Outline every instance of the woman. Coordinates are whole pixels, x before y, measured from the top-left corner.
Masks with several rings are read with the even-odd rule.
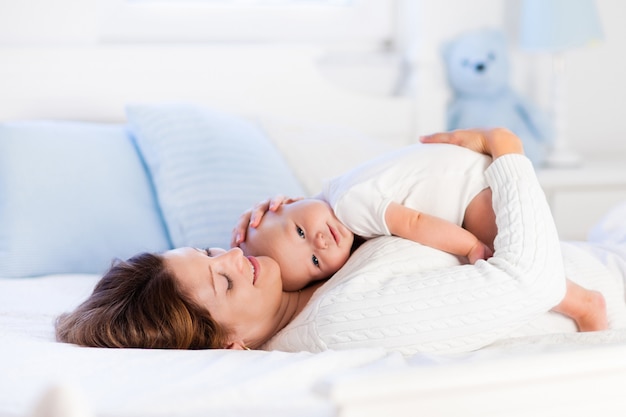
[[[432,141],[454,143],[492,156],[494,160],[487,173],[492,191],[499,232],[494,258],[474,265],[460,265],[453,256],[394,238],[380,238],[365,243],[334,278],[327,283],[314,285],[299,292],[283,292],[277,265],[271,258],[245,258],[239,249],[211,251],[185,248],[167,252],[161,256],[147,255],[160,262],[150,267],[132,259],[114,266],[94,291],[93,295],[73,313],[61,317],[57,324],[58,340],[86,345],[179,348],[257,348],[318,351],[326,349],[377,346],[408,353],[423,352],[453,353],[477,349],[514,332],[545,313],[561,301],[565,291],[565,276],[560,245],[550,213],[529,161],[523,155],[521,142],[508,131],[498,129],[490,131],[467,130],[435,135]],[[608,277],[609,271],[576,253],[575,257],[586,269],[575,268],[567,274],[575,281],[592,267]],[[139,281],[139,286],[131,290],[132,280],[120,278],[125,275]]]

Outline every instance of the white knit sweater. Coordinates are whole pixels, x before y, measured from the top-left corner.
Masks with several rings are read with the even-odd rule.
[[[565,278],[560,245],[550,211],[529,160],[522,155],[505,155],[495,160],[485,173],[492,192],[499,233],[495,241],[496,252],[493,258],[470,265],[462,265],[456,257],[409,241],[393,237],[376,238],[363,244],[336,275],[317,290],[303,311],[263,347],[268,350],[305,351],[319,352],[324,350],[369,347],[381,347],[409,354],[420,352],[439,353],[455,353],[475,350],[506,336],[545,313],[561,301],[565,293]]]

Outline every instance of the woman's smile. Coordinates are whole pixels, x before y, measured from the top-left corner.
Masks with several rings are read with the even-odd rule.
[[[251,256],[246,257],[250,263],[252,268],[253,278],[253,285],[255,285],[261,269],[260,265],[258,261],[255,257]]]

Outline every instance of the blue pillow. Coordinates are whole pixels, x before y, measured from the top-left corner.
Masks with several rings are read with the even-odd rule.
[[[294,196],[304,195],[304,191],[282,157],[274,146],[258,127],[246,119],[227,113],[186,103],[128,106],[126,112],[129,126],[152,177],[157,196],[170,237],[175,247],[189,246],[196,247],[215,246],[229,248],[232,229],[242,212],[260,200],[278,194]]]
[[[76,122],[29,121],[0,124],[0,277],[21,277],[60,273],[101,273],[108,268],[115,257],[126,258],[140,251],[161,251],[170,246],[154,194],[145,169],[125,126]]]

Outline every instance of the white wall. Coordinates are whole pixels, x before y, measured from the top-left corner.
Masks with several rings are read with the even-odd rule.
[[[19,1],[5,0],[0,0],[0,44],[8,45],[51,44],[95,44],[97,40],[97,13],[96,0],[23,0]]]
[[[568,57],[568,133],[575,148],[585,153],[597,150],[626,153],[626,125],[621,103],[626,92],[626,28],[626,3],[622,0],[596,0],[605,33],[605,41],[596,47],[572,51]],[[445,104],[447,91],[438,54],[439,44],[466,29],[488,26],[499,26],[511,28],[512,14],[516,0],[421,0],[418,4],[418,31],[421,41],[417,46],[418,64],[425,69],[420,81],[421,92],[427,97],[420,108],[420,126],[427,131],[441,126],[442,108]],[[66,44],[97,45],[97,0],[0,0],[0,45],[51,45]],[[547,105],[549,81],[549,67],[545,58],[531,56],[518,51],[513,43],[511,50],[514,57],[514,86],[543,106]],[[372,61],[355,61],[371,67],[362,72],[361,83],[389,83],[388,72],[382,78],[379,71],[372,71]],[[345,79],[351,79],[353,87],[359,79],[352,73]]]
[[[622,102],[626,92],[626,2],[622,0],[595,0],[603,27],[605,38],[603,42],[595,46],[571,51],[567,55],[567,84],[568,100],[566,113],[568,117],[567,133],[574,148],[584,153],[614,151],[626,154],[626,125]],[[420,2],[421,17],[418,22],[420,26],[419,33],[422,40],[418,47],[418,55],[421,60],[434,62],[441,65],[438,49],[441,43],[466,30],[482,27],[502,27],[509,33],[515,33],[515,16],[519,3],[513,0],[425,0]],[[512,40],[510,45],[513,63],[513,84],[517,90],[534,100],[547,111],[550,101],[551,61],[545,56],[521,52]],[[429,73],[426,80],[422,80],[422,85],[429,82],[446,85],[441,66],[433,73]]]
[[[568,74],[570,129],[571,138],[579,148],[593,150],[595,143],[626,151],[626,120],[623,102],[626,95],[626,24],[626,2],[619,0],[597,0],[600,15],[605,35],[605,41],[596,47],[572,52],[568,59]]]

